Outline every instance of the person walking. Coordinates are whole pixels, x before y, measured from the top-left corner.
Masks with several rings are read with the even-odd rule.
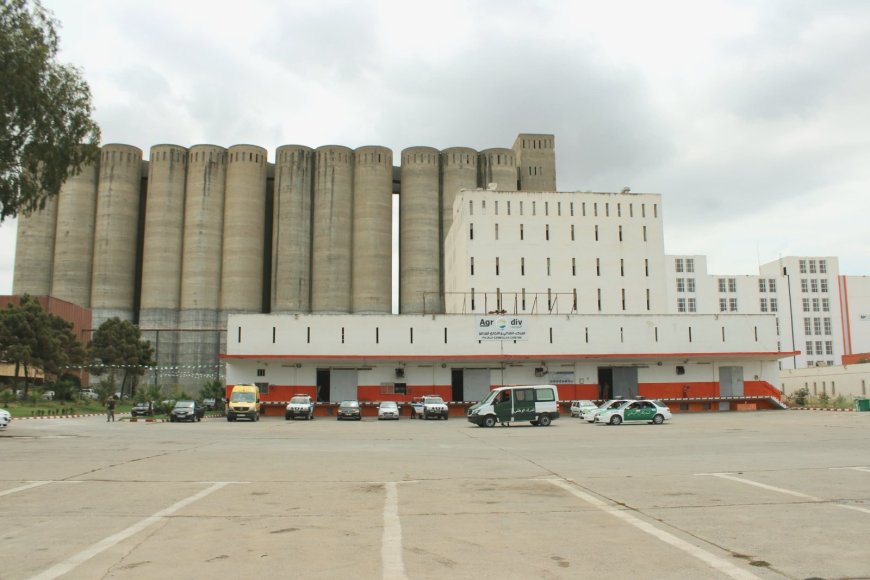
[[[114,422],[114,416],[115,402],[114,397],[110,396],[106,402],[107,422],[111,421]]]

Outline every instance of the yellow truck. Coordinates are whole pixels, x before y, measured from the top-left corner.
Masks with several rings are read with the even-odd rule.
[[[259,421],[261,406],[259,389],[256,385],[250,384],[239,384],[233,386],[229,398],[226,411],[227,421],[234,421],[238,418],[245,418],[255,421]]]

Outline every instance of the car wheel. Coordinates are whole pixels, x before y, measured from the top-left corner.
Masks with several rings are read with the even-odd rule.
[[[613,425],[618,425],[622,423],[622,419],[623,418],[618,415],[614,415],[610,420],[610,424]]]
[[[483,420],[483,426],[486,427],[493,427],[496,423],[496,418],[491,415],[487,415]]]
[[[551,423],[551,418],[547,415],[541,415],[538,420],[539,425],[545,427],[550,425]]]
[[[444,414],[443,417],[444,420],[448,420],[449,418],[448,414]]]
[[[536,426],[540,425],[539,424],[538,421],[532,420],[534,421],[530,421],[531,425]]]
[[[202,417],[196,417],[196,421],[199,422],[202,420]]]
[[[429,419],[428,418],[428,416],[426,412],[424,411],[422,415],[422,419],[425,420]]]
[[[660,414],[656,414],[658,415],[655,415],[652,421],[654,424],[659,425],[663,423],[664,421],[664,417]]]

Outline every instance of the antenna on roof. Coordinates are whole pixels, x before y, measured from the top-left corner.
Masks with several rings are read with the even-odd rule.
[[[630,193],[631,190],[629,186],[625,186],[622,190],[621,194],[622,193],[625,194]]]

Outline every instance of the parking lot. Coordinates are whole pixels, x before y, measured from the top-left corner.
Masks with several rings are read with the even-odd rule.
[[[448,421],[340,422],[322,417],[310,422],[267,418],[255,423],[207,419],[198,424],[109,422],[100,417],[51,420],[16,420],[0,437],[0,578],[133,578],[279,575],[309,578],[575,578],[581,576],[683,578],[870,578],[870,413],[773,412],[680,414],[664,425],[593,425],[564,416],[548,428],[520,425],[482,429],[456,417]]]

